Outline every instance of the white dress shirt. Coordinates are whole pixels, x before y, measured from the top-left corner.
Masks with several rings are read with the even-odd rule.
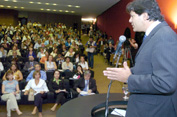
[[[34,95],[38,94],[39,93],[41,92],[39,91],[43,91],[48,92],[49,91],[45,81],[43,79],[39,79],[39,82],[36,86],[35,79],[31,79],[28,83],[26,87],[25,86],[25,91],[30,89],[31,88],[35,91]]]

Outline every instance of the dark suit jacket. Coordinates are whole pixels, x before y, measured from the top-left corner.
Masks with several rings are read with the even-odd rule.
[[[131,69],[132,73],[128,79],[128,89],[131,94],[128,102],[128,106],[126,116],[129,117],[177,117],[177,51],[176,53],[177,47],[177,36],[175,32],[170,28],[166,22],[162,22],[162,23],[156,26],[146,38],[142,44],[136,56],[135,62],[135,66]]]
[[[27,71],[28,71],[29,68],[31,67],[30,62],[26,62],[23,69]],[[37,61],[33,61],[33,67],[37,64],[39,63]],[[35,69],[33,69],[29,71],[31,71]]]
[[[85,87],[85,79],[84,78],[80,78],[75,84],[74,88],[76,91],[76,88],[80,88],[82,91]],[[97,89],[96,82],[93,78],[90,78],[89,83],[89,89],[93,90],[92,91],[92,92],[97,93]]]
[[[61,89],[61,90],[65,89],[64,82],[62,79],[59,83],[59,86],[55,81],[54,82],[52,78],[49,82],[48,88],[49,86],[49,91],[54,92],[54,94],[56,90]]]

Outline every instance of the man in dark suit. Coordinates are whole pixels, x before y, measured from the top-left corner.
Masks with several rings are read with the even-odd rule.
[[[33,56],[29,56],[29,61],[25,63],[25,65],[23,69],[26,71],[31,71],[35,69],[35,67],[34,66],[39,63],[36,61],[34,61],[34,57]]]
[[[135,65],[133,68],[129,69],[126,62],[124,62],[124,68],[108,68],[104,71],[104,75],[108,77],[108,79],[117,80],[121,82],[125,82],[128,83],[128,89],[131,94],[128,102],[128,106],[126,116],[129,117],[177,117],[177,71],[176,73],[177,68],[177,64],[176,60],[177,56],[177,37],[176,33],[172,30],[164,20],[161,14],[159,6],[155,0],[136,0],[127,5],[127,10],[130,14],[130,18],[129,21],[132,25],[134,31],[141,32],[141,31],[145,32],[145,37],[141,46],[137,53],[135,60]]]
[[[80,78],[76,83],[74,87],[74,88],[77,92],[77,94],[80,94],[82,90],[83,91],[90,93],[97,93],[97,89],[96,82],[93,78],[89,78],[91,77],[91,72],[88,70],[87,69],[84,73],[84,78]]]

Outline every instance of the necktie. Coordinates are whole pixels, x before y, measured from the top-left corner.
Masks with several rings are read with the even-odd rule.
[[[87,91],[88,83],[89,85],[89,80],[86,80],[85,85],[85,89],[84,87],[83,91]]]
[[[146,33],[143,38],[143,42],[144,42],[147,36]]]

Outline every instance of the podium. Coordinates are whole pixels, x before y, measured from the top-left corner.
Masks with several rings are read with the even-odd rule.
[[[63,105],[61,106],[57,112],[56,117],[104,117],[105,106],[106,94],[94,94],[96,95],[83,96],[73,99],[67,102]],[[112,109],[110,108],[126,108],[127,102],[128,101],[124,101],[123,98],[124,94],[118,93],[111,93],[110,95],[109,102],[110,113]],[[111,115],[108,117],[119,117],[117,116]]]

